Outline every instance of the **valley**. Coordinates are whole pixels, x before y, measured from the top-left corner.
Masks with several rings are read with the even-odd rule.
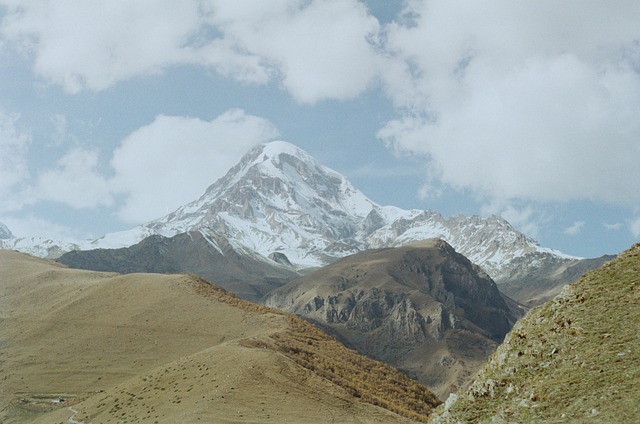
[[[9,423],[242,422],[419,422],[442,423],[475,422],[633,422],[640,418],[636,397],[640,366],[638,327],[640,320],[640,245],[636,245],[599,269],[585,274],[578,282],[566,287],[555,299],[531,310],[505,335],[504,340],[484,364],[478,363],[478,374],[452,392],[444,405],[430,391],[381,362],[370,360],[346,348],[318,328],[293,315],[248,302],[191,274],[120,274],[69,269],[52,262],[11,251],[0,251],[0,421]],[[322,308],[321,294],[336,283],[344,290],[362,291],[367,278],[351,280],[328,277],[331,285],[319,284],[307,294],[303,278],[278,290],[299,295],[298,313],[316,322],[306,297],[324,313],[324,327],[331,329],[331,317],[339,318],[334,334],[343,339],[351,331],[361,336],[351,337],[352,343],[373,337],[370,347],[386,338],[409,347],[407,337],[445,329],[446,325],[416,327],[416,319],[434,300],[420,303],[417,289],[407,289],[412,279],[391,279],[371,293],[382,293],[391,308],[386,315],[378,298],[363,293],[351,310],[352,323],[339,321],[349,303],[330,301],[331,308]],[[423,253],[424,273],[437,278],[426,283],[432,296],[463,306],[464,289],[475,299],[490,298],[495,286],[482,296],[478,283],[456,288],[461,283],[436,277],[448,257],[437,258],[435,250],[453,250],[443,241],[435,240],[412,247],[390,250],[401,257]],[[453,307],[448,314],[458,314],[453,327],[467,333],[467,337],[443,336],[448,353],[437,362],[438,366],[456,365],[455,360],[474,349],[468,332],[476,326],[476,338],[500,336],[470,311]],[[357,256],[334,264],[338,269],[362,276],[388,266],[388,259],[377,258],[374,250],[363,260]],[[388,291],[395,284],[403,284],[412,301],[400,308]],[[433,372],[434,352],[418,348],[419,355],[400,353],[399,357],[419,359]],[[508,320],[514,305],[501,296],[489,302]],[[338,275],[330,268],[321,270],[327,276]]]

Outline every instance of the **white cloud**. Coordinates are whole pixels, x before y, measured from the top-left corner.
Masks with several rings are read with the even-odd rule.
[[[31,214],[22,215],[16,216],[11,215],[0,216],[0,222],[4,223],[11,231],[14,236],[20,238],[38,237],[47,238],[54,240],[62,240],[70,242],[85,240],[93,237],[89,234],[81,232],[76,228],[71,228]]]
[[[395,149],[425,155],[429,164],[429,179],[460,189],[468,189],[488,199],[520,199],[526,201],[557,201],[584,199],[631,205],[640,201],[640,100],[637,94],[640,90],[640,26],[640,3],[629,1],[612,6],[601,2],[505,1],[477,4],[459,1],[438,2],[408,1],[407,24],[393,24],[386,28],[387,40],[384,48],[399,61],[387,69],[387,92],[403,115],[388,123],[378,136]]]
[[[531,204],[514,204],[513,202],[495,201],[494,202],[483,205],[480,212],[484,215],[497,215],[502,217],[520,231],[528,236],[536,238],[539,236],[541,228],[544,224],[546,219],[539,210],[535,209]]]
[[[159,115],[152,123],[137,130],[124,139],[114,154],[111,164],[115,172],[115,176],[111,183],[114,191],[127,194],[126,202],[119,212],[120,218],[132,223],[139,223],[157,218],[202,195],[207,187],[224,174],[254,145],[271,140],[279,135],[276,129],[268,120],[247,114],[243,110],[233,109],[210,121],[193,118]]]
[[[580,233],[585,225],[585,221],[575,221],[572,225],[564,229],[563,233],[572,236],[574,236]]]
[[[0,109],[0,211],[18,210],[22,205],[29,201],[25,190],[29,180],[29,172],[27,160],[28,151],[31,141],[31,135],[27,130],[20,127],[18,123],[19,115],[6,113]]]
[[[101,2],[78,0],[47,0],[35,1],[3,0],[7,13],[3,20],[0,34],[20,51],[34,56],[34,68],[38,74],[74,93],[86,88],[93,90],[102,90],[119,81],[137,75],[160,71],[164,67],[190,60],[190,51],[184,44],[201,23],[197,1],[169,0],[137,0],[133,2],[120,0]]]
[[[23,0],[0,0],[8,10],[0,28],[0,40],[33,57],[36,73],[74,93],[86,89],[97,91],[103,90],[120,81],[134,76],[160,72],[171,65],[196,64],[211,68],[223,75],[247,82],[263,84],[277,78],[298,101],[310,103],[327,98],[345,99],[357,96],[370,86],[378,71],[376,52],[367,38],[376,37],[380,25],[362,3],[355,0],[333,1],[280,0],[267,2],[210,0],[153,0],[94,2],[82,0],[45,0],[28,2]]]
[[[378,72],[376,51],[368,39],[376,38],[379,31],[379,24],[362,3],[354,0],[347,0],[338,2],[325,0],[308,1],[298,0],[285,0],[258,3],[248,0],[230,1],[218,0],[212,2],[214,12],[211,17],[213,23],[238,50],[262,58],[263,65],[281,76],[284,87],[299,101],[310,103],[327,98],[346,99],[355,97],[369,87]]]
[[[52,132],[51,139],[52,145],[56,146],[60,146],[64,144],[68,139],[76,139],[73,135],[69,133],[68,126],[68,121],[66,116],[62,114],[54,114],[50,119],[54,131]]]
[[[77,148],[71,150],[58,160],[56,168],[47,170],[39,175],[36,190],[38,200],[48,200],[62,203],[77,209],[88,208],[94,208],[100,206],[111,206],[113,202],[111,194],[109,181],[98,172],[98,152]]]
[[[113,176],[107,176],[103,171],[109,168],[100,166],[99,151],[80,147],[72,148],[56,161],[54,166],[39,173],[34,181],[30,180],[27,163],[30,138],[29,133],[17,127],[18,116],[0,113],[0,212],[20,211],[25,205],[46,201],[56,202],[77,209],[91,209],[99,207],[116,208],[120,218],[131,223],[141,223],[155,218],[199,197],[210,184],[223,175],[254,145],[272,140],[278,136],[278,130],[266,119],[250,115],[239,109],[232,109],[210,121],[186,117],[158,115],[153,122],[131,133],[113,153],[111,163]],[[65,119],[57,115],[53,121],[64,127]]]

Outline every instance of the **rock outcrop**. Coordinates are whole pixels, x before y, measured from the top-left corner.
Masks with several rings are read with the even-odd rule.
[[[347,257],[306,276],[299,277],[270,294],[265,301],[267,305],[296,313],[326,328],[342,340],[367,355],[390,363],[406,371],[442,397],[467,383],[470,376],[496,347],[524,310],[511,307],[498,290],[496,285],[481,269],[459,254],[444,241],[433,239],[414,246],[372,250]]]

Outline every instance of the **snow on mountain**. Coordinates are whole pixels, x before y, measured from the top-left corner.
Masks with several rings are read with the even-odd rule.
[[[78,249],[78,246],[72,242],[68,242],[42,237],[20,237],[14,236],[8,227],[4,224],[0,222],[0,249],[16,250],[40,257],[51,258],[56,258],[68,251]]]
[[[445,218],[437,212],[429,211],[413,211],[414,215],[400,216],[395,213],[392,219],[388,219],[385,224],[367,237],[368,243],[371,247],[397,247],[428,238],[440,238],[445,240],[474,263],[479,264],[491,275],[495,275],[503,268],[505,264],[517,258],[532,254],[545,255],[567,259],[578,259],[551,249],[542,248],[535,240],[526,236],[518,231],[502,218],[497,216],[492,216],[485,218],[474,216],[468,217],[460,216]]]
[[[0,239],[0,249],[17,250],[35,256],[53,259],[57,258],[66,252],[80,249],[79,245],[70,241],[64,241],[41,237],[17,237],[13,236],[9,238]]]
[[[561,253],[541,248],[536,241],[523,235],[502,218],[494,216],[487,218],[461,216],[446,218],[434,211],[406,210],[391,206],[381,206],[370,200],[342,175],[322,165],[307,153],[293,145],[282,141],[277,141],[255,147],[222,178],[209,187],[203,196],[168,215],[139,228],[137,235],[154,232],[168,236],[197,229],[204,234],[223,234],[236,249],[253,251],[265,257],[275,252],[284,253],[297,267],[322,266],[338,258],[370,248],[400,246],[424,239],[438,237],[446,240],[458,251],[484,267],[490,275],[496,273],[507,263],[516,258],[533,253],[560,257],[564,257]]]
[[[316,159],[297,147],[284,141],[275,141],[254,147],[223,177],[210,186],[200,198],[179,208],[167,216],[123,232],[108,234],[99,239],[70,246],[76,249],[114,248],[130,246],[151,235],[159,234],[168,237],[190,231],[200,231],[210,244],[219,249],[215,240],[222,236],[238,251],[267,258],[273,253],[282,253],[297,267],[323,266],[338,258],[370,248],[401,246],[417,241],[436,237],[444,239],[458,251],[482,267],[491,275],[496,274],[514,259],[533,254],[548,258],[567,258],[561,253],[539,247],[537,242],[519,232],[503,219],[495,216],[487,218],[461,216],[446,218],[434,211],[406,210],[391,206],[381,206],[370,200],[339,173],[320,164]]]
[[[315,159],[300,149],[286,142],[278,141],[256,147],[244,156],[241,161],[222,178],[209,187],[201,198],[180,208],[173,213],[145,226],[166,234],[177,233],[196,229],[206,233],[223,233],[236,248],[248,248],[266,257],[273,252],[282,252],[294,263],[301,266],[317,266],[344,255],[357,252],[366,247],[357,235],[370,211],[378,206],[357,189],[342,175],[322,165]]]
[[[0,240],[3,240],[13,238],[13,235],[7,226],[0,222]]]
[[[131,229],[107,234],[100,238],[95,240],[89,240],[79,243],[79,250],[87,250],[99,248],[104,248],[113,249],[127,247],[137,243],[150,236],[155,235],[162,235],[168,237],[170,237],[178,233],[164,232],[160,230],[150,228],[145,225],[141,225]]]

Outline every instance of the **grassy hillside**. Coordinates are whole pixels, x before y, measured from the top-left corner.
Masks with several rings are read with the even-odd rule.
[[[468,390],[455,401],[449,401],[438,409],[441,415],[432,417],[431,423],[477,422],[482,423],[580,422],[597,423],[623,423],[640,422],[640,288],[640,243],[599,269],[588,273],[576,283],[569,286],[555,299],[533,310],[517,324]]]
[[[243,301],[192,276],[143,274],[121,275],[67,269],[52,263],[14,252],[0,251],[0,423],[45,423],[90,422],[95,423],[259,422],[399,422],[424,421],[437,401],[427,390],[380,363],[368,360],[343,347],[307,323],[291,316]]]

